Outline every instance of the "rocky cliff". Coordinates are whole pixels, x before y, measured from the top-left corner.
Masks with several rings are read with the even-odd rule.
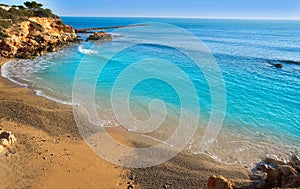
[[[3,27],[0,35],[0,56],[8,58],[16,57],[17,58],[30,58],[36,56],[42,55],[46,52],[51,52],[56,51],[56,48],[74,41],[78,38],[77,37],[74,30],[72,26],[67,26],[62,22],[60,18],[33,17],[31,17],[23,21],[11,25],[5,29]]]

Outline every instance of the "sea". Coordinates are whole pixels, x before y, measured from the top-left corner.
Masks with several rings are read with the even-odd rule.
[[[80,34],[84,42],[65,47],[56,52],[47,54],[32,60],[17,60],[6,63],[1,70],[1,74],[12,81],[35,91],[37,94],[64,104],[79,106],[85,106],[90,115],[90,122],[100,127],[109,127],[125,125],[128,130],[133,132],[138,130],[138,124],[152,119],[157,114],[170,118],[154,123],[158,126],[149,129],[149,137],[159,141],[165,141],[172,131],[158,129],[160,123],[172,129],[178,123],[182,112],[198,120],[195,133],[188,129],[181,131],[181,136],[193,135],[186,148],[192,154],[206,154],[223,163],[230,164],[240,163],[251,166],[267,156],[287,160],[291,155],[299,153],[300,145],[300,22],[295,20],[255,20],[221,19],[175,18],[62,17],[63,22],[76,28],[93,28],[117,26],[131,26],[122,28],[110,28],[105,31],[112,34],[113,41],[85,41],[89,34]],[[209,126],[214,132],[206,149],[202,148],[205,131]],[[204,52],[204,57],[208,56],[209,62],[202,58],[194,60],[193,53],[197,56]],[[94,112],[88,107],[95,104],[98,119],[93,119]],[[212,117],[220,121],[211,124]],[[273,64],[281,64],[283,68],[277,68]],[[135,123],[128,121],[131,117],[135,118]],[[148,129],[144,127],[141,133],[145,134]],[[191,123],[187,122],[186,127]]]

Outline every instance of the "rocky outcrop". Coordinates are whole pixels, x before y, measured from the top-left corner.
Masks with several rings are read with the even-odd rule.
[[[97,40],[106,41],[111,41],[112,39],[112,35],[102,31],[98,32],[95,32],[86,39],[86,41],[99,41]]]
[[[283,65],[280,63],[269,61],[266,62],[271,65],[272,65],[277,68],[281,68],[279,69],[283,68]]]
[[[5,149],[12,145],[16,142],[16,138],[12,132],[8,131],[9,132],[0,131],[0,154],[6,151],[5,150]]]
[[[31,58],[37,56],[42,55],[46,52],[51,52],[56,51],[57,47],[76,41],[77,37],[74,30],[72,26],[65,26],[59,18],[32,17],[27,20],[13,25],[2,31],[6,36],[0,39],[0,56],[7,58]]]
[[[216,176],[215,175],[211,176],[208,180],[208,181],[207,185],[208,189],[234,189],[234,183],[232,181],[228,180],[222,176]]]
[[[300,160],[297,156],[293,156],[290,161],[290,162],[285,163],[280,161],[269,158],[257,165],[257,166],[253,171],[256,180],[259,180],[255,188],[263,189],[276,188],[274,187],[285,188],[293,188],[300,187],[300,174],[299,170]]]

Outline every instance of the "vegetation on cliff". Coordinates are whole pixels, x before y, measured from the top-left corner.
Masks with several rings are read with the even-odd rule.
[[[29,58],[40,55],[48,51],[55,51],[57,46],[60,46],[72,41],[76,40],[76,35],[73,27],[65,25],[57,15],[53,14],[51,10],[43,7],[43,5],[34,1],[31,2],[27,1],[23,5],[15,6],[17,5],[11,6],[0,4],[0,56],[5,57]]]
[[[43,5],[34,1],[32,2],[28,1],[24,3],[25,6],[20,5],[18,6],[15,5],[10,7],[10,6],[5,5],[1,4],[0,7],[4,7],[5,8],[0,8],[0,26],[4,28],[8,28],[11,24],[21,22],[19,21],[24,21],[30,17],[39,17],[54,18],[58,18],[58,16],[54,14],[53,14],[51,10],[46,8],[43,8]]]

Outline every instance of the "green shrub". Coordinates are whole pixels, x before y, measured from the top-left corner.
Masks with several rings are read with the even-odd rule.
[[[39,9],[34,11],[34,16],[41,17],[46,17],[50,18],[53,17],[54,19],[55,16],[50,9]]]
[[[0,20],[0,25],[1,27],[6,29],[7,28],[11,25],[11,23],[7,21]]]
[[[61,25],[65,26],[65,24],[61,21],[63,20],[57,20],[56,23],[57,25]]]
[[[35,10],[41,9],[43,6],[43,5],[34,1],[31,2],[27,1],[25,2],[24,3],[24,4],[28,9]]]
[[[7,11],[3,9],[0,8],[0,19],[11,19],[11,14]]]

